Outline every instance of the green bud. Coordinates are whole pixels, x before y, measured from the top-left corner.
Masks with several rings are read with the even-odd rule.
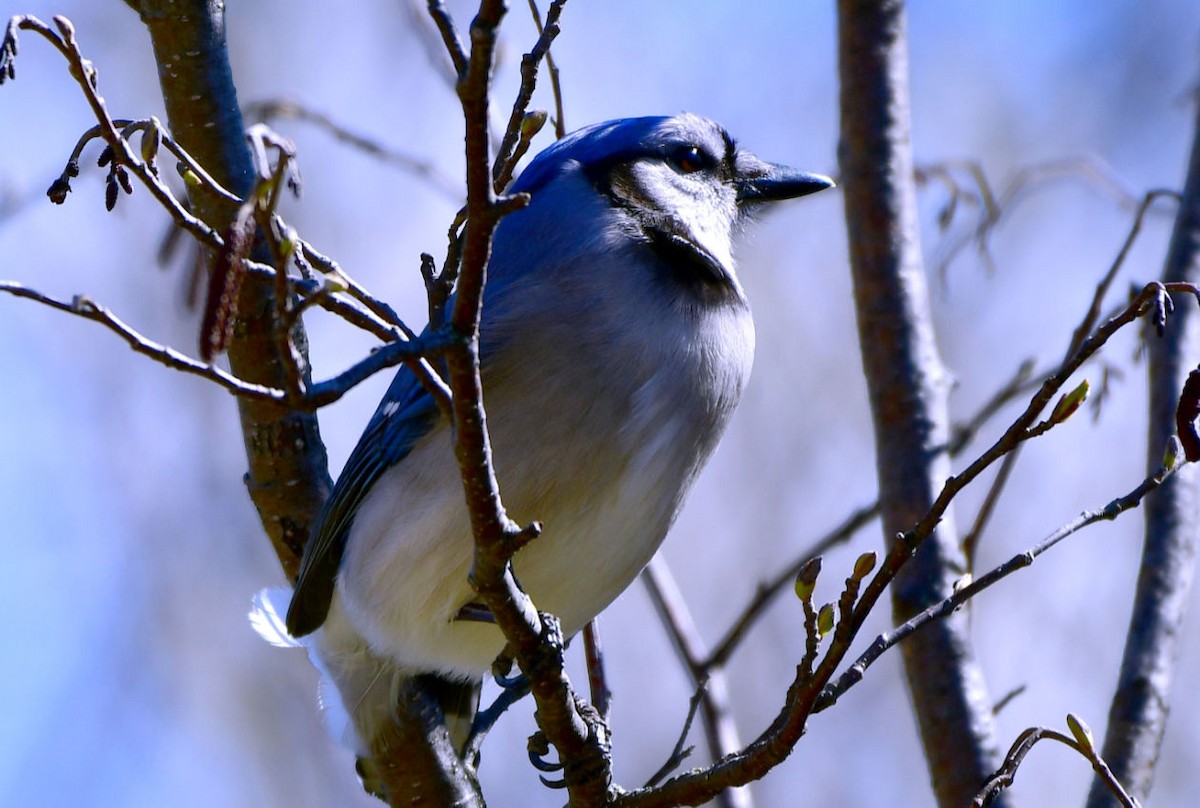
[[[827,603],[821,607],[818,613],[817,620],[817,627],[819,636],[823,638],[827,634],[834,628],[834,603]]]
[[[818,556],[807,561],[797,574],[794,585],[796,594],[802,601],[810,601],[814,592],[817,579],[821,569],[822,559]]]
[[[142,160],[152,169],[156,171],[155,163],[161,143],[162,134],[161,125],[156,117],[151,117],[147,126],[141,137],[140,146]]]
[[[1066,717],[1067,725],[1076,741],[1084,751],[1094,751],[1094,739],[1091,730],[1084,721],[1073,714],[1068,713]]]
[[[1178,467],[1180,457],[1183,453],[1183,448],[1179,437],[1173,434],[1169,436],[1164,451],[1161,467],[1162,471],[1167,472],[1173,472]]]
[[[185,184],[190,188],[197,188],[201,186],[202,182],[200,178],[197,174],[184,164],[180,163],[178,167],[180,175]]]
[[[548,118],[548,114],[546,110],[538,109],[527,111],[522,119],[520,126],[520,133],[523,138],[527,140],[532,139],[544,126]]]
[[[347,280],[343,274],[339,271],[335,271],[321,276],[321,279],[324,286],[334,293],[346,292],[349,288]]]
[[[875,567],[877,560],[877,555],[873,550],[860,555],[853,566],[852,578],[857,581],[863,580]]]
[[[1062,396],[1054,407],[1049,419],[1050,423],[1055,424],[1063,423],[1075,413],[1088,397],[1090,390],[1090,384],[1086,378],[1076,388]]]

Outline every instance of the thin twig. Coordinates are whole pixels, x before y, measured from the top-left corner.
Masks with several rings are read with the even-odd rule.
[[[692,753],[694,747],[685,745],[704,693],[707,686],[707,680],[703,680],[698,685],[694,693],[690,698],[684,724],[672,752],[662,766],[645,782],[644,787],[653,787],[681,765]]]
[[[847,541],[856,533],[879,515],[879,502],[874,502],[853,512],[840,524],[811,546],[791,564],[770,580],[760,586],[732,625],[706,658],[700,664],[701,670],[707,672],[724,665],[746,636],[749,628],[761,615],[772,601],[792,583],[798,573],[808,561]]]
[[[880,635],[840,677],[825,688],[814,710],[820,711],[834,704],[848,689],[861,680],[867,668],[887,650],[905,639],[926,624],[946,616],[977,595],[1020,569],[1030,566],[1036,558],[1069,536],[1088,526],[1101,521],[1111,521],[1129,509],[1137,507],[1146,495],[1160,486],[1175,470],[1175,466],[1164,466],[1155,474],[1145,479],[1130,492],[1113,500],[1100,509],[1082,512],[1079,516],[1054,531],[1036,545],[954,591],[950,596],[924,610],[890,631]]]
[[[508,185],[517,163],[529,145],[529,140],[540,127],[540,122],[529,128],[525,122],[536,113],[526,112],[536,86],[539,66],[543,58],[549,60],[550,46],[560,31],[558,21],[567,0],[552,0],[544,27],[537,11],[535,0],[529,1],[538,28],[539,38],[530,52],[523,56],[520,69],[521,82],[509,119],[505,133],[497,150],[497,156],[493,169],[493,186],[498,192]],[[556,100],[561,108],[561,101],[556,90]]]
[[[990,238],[1003,219],[1012,215],[1024,200],[1041,188],[1063,179],[1078,178],[1104,191],[1124,207],[1136,209],[1140,204],[1138,195],[1126,187],[1111,166],[1093,155],[1052,160],[1022,167],[1007,181],[999,192],[994,189],[981,164],[976,161],[947,162],[938,166],[924,166],[917,172],[920,178],[933,177],[943,181],[950,190],[952,199],[942,217],[943,228],[948,227],[959,200],[977,201],[983,213],[978,222],[972,227],[947,240],[940,250],[941,258],[937,263],[939,273],[944,275],[950,264],[968,245],[973,244],[990,269],[992,261],[988,247]],[[965,191],[953,178],[954,169],[966,170],[978,192],[977,197]]]
[[[546,61],[551,83],[552,94],[555,102],[555,126],[556,138],[561,139],[566,133],[563,98],[560,80],[560,72],[552,53],[547,52]],[[543,35],[543,23],[535,0],[528,0],[532,16],[539,35]],[[557,21],[557,14],[554,6],[563,4],[566,0],[554,0],[548,13],[546,26],[550,24],[551,19]]]
[[[1084,725],[1074,738],[1044,727],[1032,727],[1021,733],[1012,745],[1002,765],[977,794],[971,804],[973,808],[981,808],[998,792],[1012,785],[1017,771],[1026,756],[1039,741],[1046,740],[1056,741],[1073,749],[1089,761],[1097,775],[1107,788],[1120,802],[1124,808],[1140,808],[1140,803],[1127,792],[1095,748],[1089,732]],[[1068,723],[1079,727],[1083,724],[1076,717],[1068,715]]]
[[[1181,199],[1178,191],[1165,189],[1156,189],[1148,192],[1143,196],[1136,209],[1133,222],[1119,251],[1109,268],[1096,287],[1091,304],[1084,317],[1074,332],[1066,353],[1068,357],[1077,349],[1098,321],[1102,311],[1103,299],[1127,257],[1141,231],[1145,217],[1152,204],[1160,198],[1170,198],[1177,202]]]
[[[712,759],[720,759],[737,751],[742,745],[733,719],[726,680],[719,668],[706,666],[704,661],[709,655],[681,592],[669,567],[660,554],[655,554],[641,575],[656,611],[667,630],[673,646],[694,682],[701,701],[707,742]],[[715,797],[723,808],[738,808],[751,805],[749,791],[731,787]]]
[[[334,120],[331,116],[308,107],[293,99],[279,98],[252,102],[244,107],[245,114],[266,121],[279,118],[290,118],[311,124],[327,132],[337,140],[373,158],[412,174],[425,181],[447,199],[456,202],[461,201],[463,190],[462,185],[446,176],[431,162],[400,151],[366,135],[354,131]]]
[[[428,0],[428,12],[442,38],[443,44],[450,59],[458,81],[461,83],[467,72],[468,59],[454,26],[453,21],[441,0]]]
[[[1022,446],[1018,446],[1004,457],[969,530],[964,534],[961,543],[966,573],[973,573],[975,559],[980,540],[989,521],[994,512],[1003,491],[1021,454]]]
[[[170,347],[151,341],[129,326],[105,307],[80,294],[69,302],[50,297],[13,281],[0,281],[0,291],[21,298],[30,299],[47,306],[103,325],[121,337],[134,351],[166,366],[213,382],[235,395],[255,400],[281,402],[288,397],[283,390],[244,381],[218,367],[195,360]]]
[[[598,617],[594,617],[583,629],[586,666],[592,705],[604,723],[609,724],[612,693],[608,685],[604,661],[603,645],[601,640]]]

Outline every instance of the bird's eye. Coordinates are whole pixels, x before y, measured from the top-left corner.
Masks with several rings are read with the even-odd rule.
[[[677,147],[669,156],[669,161],[674,168],[680,172],[686,174],[694,173],[707,167],[709,163],[707,156],[698,146],[691,145]]]

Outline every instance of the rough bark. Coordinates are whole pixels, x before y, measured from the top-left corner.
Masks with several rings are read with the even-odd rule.
[[[170,128],[175,138],[225,187],[243,197],[252,189],[255,176],[227,52],[223,0],[127,0],[146,25],[152,42]],[[249,467],[245,482],[289,581],[295,579],[305,543],[331,487],[326,454],[315,415],[273,404],[239,398],[238,404]],[[371,740],[375,757],[372,768],[393,805],[483,806],[483,801],[474,778],[444,739],[445,729],[434,701],[414,685],[402,696],[395,733]],[[286,372],[276,327],[277,313],[272,279],[249,276],[240,289],[234,335],[226,351],[231,369],[241,379],[279,388],[285,386]],[[232,221],[236,209],[228,202],[197,192],[189,200],[194,213],[219,230]],[[301,324],[291,334],[305,382],[309,379],[306,338]],[[250,256],[256,260],[273,264],[269,249],[259,243]]]
[[[1197,494],[1197,471],[1193,464],[1181,468],[1147,499],[1144,508],[1145,537],[1133,609],[1117,686],[1110,709],[1102,756],[1131,795],[1143,801],[1149,794],[1169,709],[1169,694],[1191,591],[1200,518],[1200,498]],[[1175,432],[1175,410],[1185,380],[1200,359],[1200,312],[1191,300],[1179,302],[1162,338],[1148,339],[1149,418],[1147,463],[1152,472],[1160,466],[1168,437]],[[1187,177],[1164,268],[1163,281],[1200,282],[1200,104],[1197,104],[1195,130]],[[1102,808],[1119,805],[1113,793],[1096,779],[1088,799],[1088,808]]]
[[[224,4],[218,0],[130,0],[148,29],[159,70],[160,84],[172,134],[219,182],[238,195],[246,195],[254,184],[254,169],[246,142],[225,41]],[[246,485],[289,579],[294,580],[310,527],[331,488],[325,448],[320,438],[316,416],[269,403],[237,399],[249,466]],[[248,277],[241,288],[235,334],[227,352],[230,368],[240,379],[282,388],[285,376],[278,343],[274,336],[275,306],[271,280]],[[193,211],[211,226],[221,229],[232,220],[236,209],[228,202],[200,192],[189,199]],[[307,354],[302,326],[293,333],[303,362],[307,365]],[[253,258],[271,264],[270,254],[260,244]]]
[[[947,379],[936,346],[920,250],[911,154],[904,5],[897,0],[840,0],[838,5],[841,124],[840,160],[861,351],[873,415],[884,535],[889,547],[892,536],[911,527],[929,510],[950,471]],[[965,806],[1000,761],[982,673],[970,647],[965,619],[954,616],[930,626],[902,646],[907,678],[938,802],[946,808]],[[901,622],[948,595],[958,570],[964,569],[950,510],[892,584],[894,618]]]

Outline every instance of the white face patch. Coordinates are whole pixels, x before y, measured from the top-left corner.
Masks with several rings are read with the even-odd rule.
[[[628,173],[637,186],[640,195],[649,208],[669,216],[678,229],[686,233],[688,238],[718,260],[730,277],[734,277],[734,264],[731,251],[732,233],[738,214],[735,191],[708,173],[681,175],[657,157],[636,162]]]

